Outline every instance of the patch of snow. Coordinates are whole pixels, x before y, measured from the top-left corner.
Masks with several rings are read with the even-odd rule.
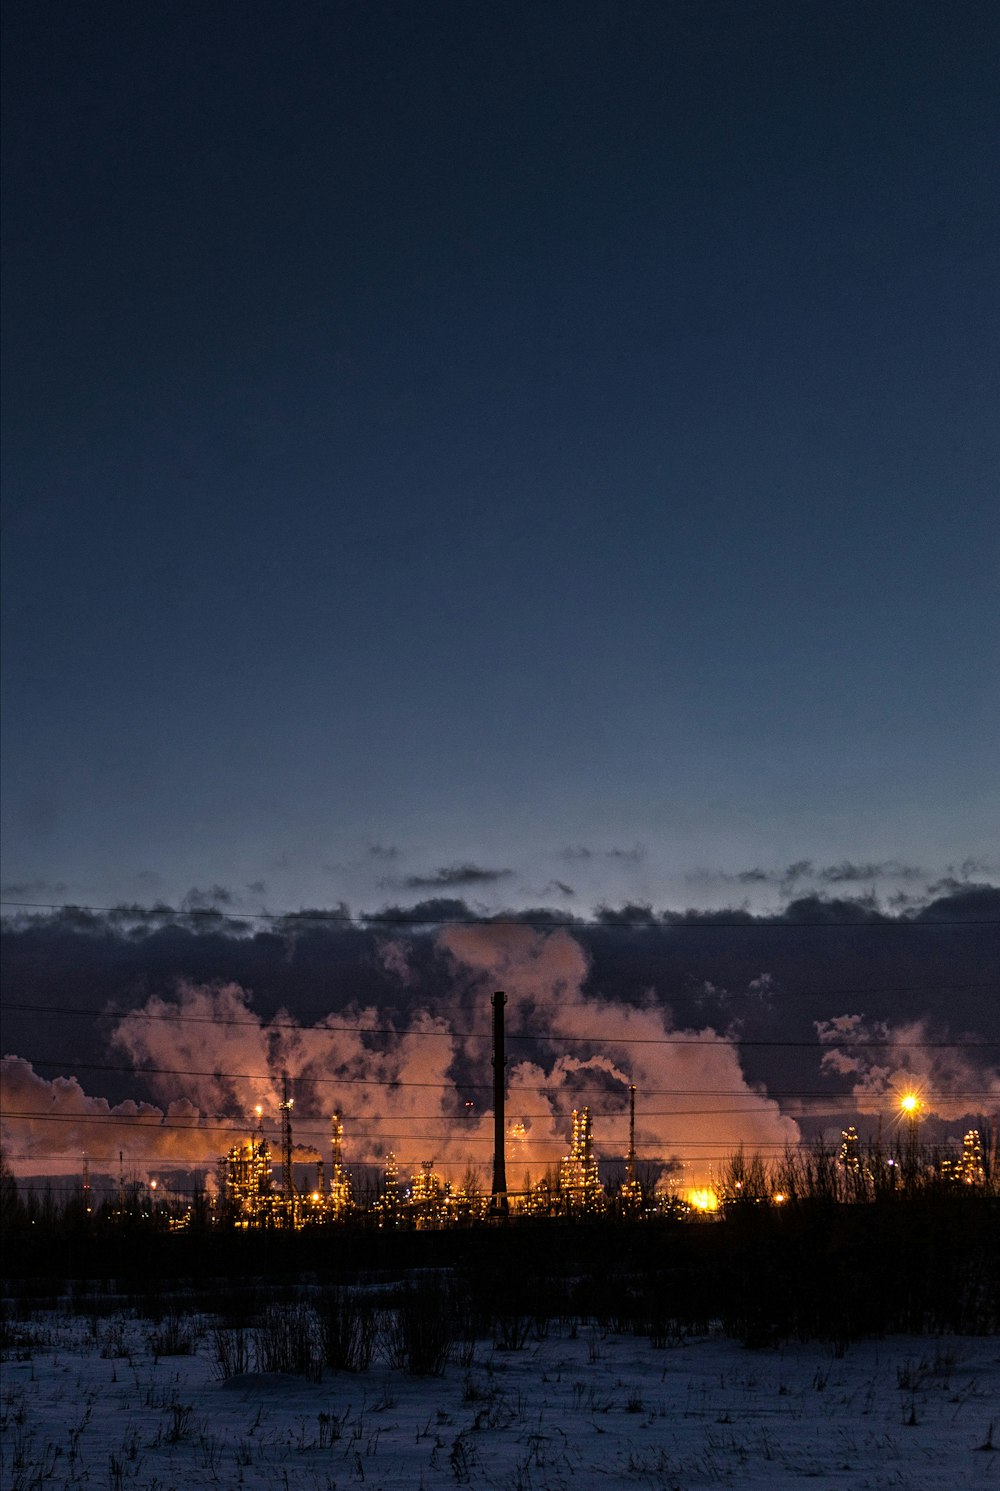
[[[720,1336],[685,1339],[657,1351],[644,1339],[590,1325],[553,1322],[541,1340],[530,1336],[521,1351],[504,1351],[482,1338],[464,1365],[456,1358],[439,1378],[414,1378],[380,1363],[364,1374],[326,1374],[320,1383],[278,1372],[247,1372],[220,1382],[208,1321],[191,1319],[192,1355],[156,1356],[149,1323],[123,1316],[95,1324],[69,1316],[38,1316],[0,1368],[0,1484],[14,1491],[35,1487],[116,1491],[191,1491],[235,1487],[250,1491],[437,1491],[462,1485],[497,1491],[664,1491],[730,1487],[737,1491],[778,1491],[807,1484],[825,1491],[980,1491],[1000,1480],[1000,1342],[993,1338],[899,1338],[859,1342],[840,1352],[818,1342],[753,1353]]]

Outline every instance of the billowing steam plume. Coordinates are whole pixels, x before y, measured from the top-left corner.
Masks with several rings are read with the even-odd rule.
[[[875,1114],[894,1109],[903,1095],[912,1091],[920,1097],[922,1112],[945,1119],[960,1118],[974,1111],[994,1111],[1000,1098],[1000,1072],[993,1066],[976,1057],[974,1050],[948,1045],[934,1045],[936,1035],[925,1018],[892,1024],[855,1014],[814,1022],[820,1041],[829,1046],[821,1061],[823,1070],[841,1077],[854,1077],[852,1092],[860,1112]]]
[[[488,1177],[492,1148],[489,994],[495,987],[507,990],[509,1173],[512,1186],[539,1176],[566,1152],[572,1107],[591,1106],[597,1154],[618,1159],[626,1153],[628,1085],[639,1088],[637,1143],[640,1157],[679,1170],[691,1181],[703,1179],[711,1162],[739,1145],[778,1147],[798,1140],[798,1128],[766,1095],[747,1086],[734,1045],[714,1029],[677,1029],[651,993],[645,1007],[583,994],[588,962],[580,944],[565,928],[544,934],[521,925],[444,928],[437,947],[452,975],[441,998],[395,1016],[371,1006],[350,1005],[306,1027],[285,1009],[266,1022],[252,1008],[250,993],[234,984],[179,984],[173,1000],[156,997],[116,1020],[111,1045],[136,1065],[160,1106],[108,1103],[85,1095],[74,1078],[46,1082],[21,1061],[9,1072],[10,1109],[39,1115],[18,1125],[15,1144],[22,1156],[95,1147],[94,1120],[100,1120],[106,1153],[124,1144],[130,1157],[204,1164],[255,1124],[258,1104],[274,1138],[284,1074],[291,1080],[298,1156],[326,1151],[330,1113],[343,1113],[348,1159],[379,1163],[391,1148],[405,1167],[429,1158],[457,1180],[468,1167]],[[381,960],[397,979],[403,1006],[410,999],[406,944],[386,943]],[[79,1120],[70,1127],[41,1119],[54,1108]]]
[[[17,1166],[57,1172],[69,1168],[78,1169],[81,1156],[114,1164],[120,1152],[152,1162],[209,1164],[220,1150],[220,1132],[205,1129],[199,1109],[186,1097],[174,1097],[165,1108],[129,1100],[112,1106],[103,1098],[86,1095],[75,1077],[58,1077],[49,1081],[36,1073],[29,1062],[9,1054],[0,1061],[4,1142]]]

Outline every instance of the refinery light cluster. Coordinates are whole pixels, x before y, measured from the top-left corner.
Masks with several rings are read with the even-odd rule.
[[[391,1150],[386,1156],[378,1193],[370,1202],[356,1196],[344,1157],[344,1123],[339,1111],[331,1116],[329,1178],[322,1157],[316,1161],[310,1184],[302,1185],[295,1172],[292,1114],[294,1103],[286,1091],[281,1106],[280,1166],[265,1133],[263,1107],[255,1107],[256,1125],[243,1141],[232,1146],[219,1162],[220,1184],[217,1205],[221,1217],[240,1228],[295,1228],[369,1215],[381,1226],[439,1227],[481,1221],[500,1211],[528,1216],[597,1216],[611,1209],[631,1216],[679,1209],[680,1200],[672,1190],[666,1197],[647,1192],[637,1179],[634,1144],[634,1088],[631,1143],[623,1183],[610,1195],[600,1180],[593,1139],[592,1116],[587,1106],[573,1112],[570,1148],[554,1172],[518,1191],[506,1192],[500,1209],[497,1196],[480,1186],[478,1175],[471,1167],[457,1186],[443,1177],[428,1157],[408,1179],[401,1178],[397,1157]]]
[[[904,1141],[889,1150],[862,1141],[853,1125],[843,1131],[839,1150],[802,1160],[789,1156],[772,1171],[757,1158],[735,1154],[710,1184],[680,1190],[671,1182],[663,1189],[643,1184],[638,1177],[634,1136],[636,1088],[630,1088],[630,1142],[622,1180],[610,1189],[601,1180],[595,1151],[592,1116],[588,1106],[572,1111],[569,1151],[543,1177],[499,1197],[482,1186],[478,1172],[470,1167],[458,1185],[446,1180],[428,1157],[407,1177],[402,1176],[395,1152],[386,1154],[380,1182],[369,1197],[356,1195],[345,1159],[345,1127],[339,1110],[330,1117],[330,1172],[319,1158],[307,1185],[295,1173],[292,1116],[294,1103],[286,1091],[280,1107],[281,1129],[278,1157],[265,1135],[263,1109],[256,1107],[256,1127],[219,1161],[220,1183],[216,1204],[218,1219],[242,1229],[303,1227],[356,1220],[383,1227],[439,1228],[484,1222],[493,1217],[595,1217],[606,1215],[636,1219],[666,1216],[682,1219],[713,1217],[736,1205],[757,1204],[781,1206],[801,1192],[804,1179],[815,1189],[818,1175],[810,1167],[827,1165],[830,1193],[845,1201],[866,1201],[887,1190],[897,1191],[928,1182],[979,1187],[987,1184],[987,1166],[980,1130],[966,1131],[960,1154],[925,1158],[916,1147],[915,1105],[900,1104],[909,1129]]]

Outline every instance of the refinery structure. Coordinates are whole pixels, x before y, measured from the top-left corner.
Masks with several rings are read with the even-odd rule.
[[[333,1112],[330,1122],[331,1168],[327,1183],[323,1159],[316,1160],[314,1187],[304,1190],[295,1184],[292,1115],[294,1099],[290,1097],[286,1078],[281,1106],[281,1184],[275,1186],[272,1150],[265,1135],[263,1106],[256,1106],[257,1125],[245,1141],[230,1148],[220,1165],[221,1175],[220,1193],[225,1209],[236,1224],[245,1227],[298,1227],[308,1222],[345,1220],[353,1210],[351,1179],[343,1164],[343,1122],[339,1112]]]
[[[863,1139],[853,1125],[843,1129],[838,1148],[820,1141],[788,1147],[780,1159],[744,1154],[742,1145],[698,1179],[675,1158],[639,1153],[636,1142],[637,1083],[627,1088],[628,1145],[604,1139],[600,1163],[593,1110],[583,1104],[564,1116],[565,1151],[561,1154],[545,1140],[549,1163],[521,1173],[517,1187],[508,1185],[508,1162],[525,1156],[529,1116],[507,1123],[503,992],[493,995],[493,1149],[491,1182],[470,1158],[459,1180],[441,1173],[464,1162],[429,1154],[402,1164],[394,1148],[373,1152],[363,1130],[354,1136],[339,1104],[328,1110],[326,1137],[318,1146],[314,1098],[300,1124],[311,1142],[297,1146],[295,1099],[287,1073],[268,1113],[257,1103],[241,1137],[218,1159],[213,1194],[198,1190],[201,1219],[242,1230],[293,1230],[350,1223],[384,1229],[433,1229],[526,1219],[611,1217],[631,1221],[668,1217],[681,1220],[716,1217],[746,1205],[780,1206],[816,1196],[832,1202],[862,1203],[939,1186],[955,1194],[966,1187],[996,1195],[1000,1176],[995,1125],[966,1129],[959,1149],[957,1137],[938,1151],[920,1142],[925,1103],[918,1090],[898,1093],[889,1141],[883,1144],[881,1119],[876,1140]],[[174,1228],[186,1226],[197,1207],[178,1205],[167,1184],[126,1182],[124,1157],[120,1152],[117,1197],[107,1213],[115,1218],[150,1217]],[[82,1196],[85,1216],[95,1215],[87,1157],[83,1160]]]
[[[505,1219],[510,1216],[598,1216],[611,1209],[632,1217],[677,1209],[681,1203],[672,1189],[665,1197],[644,1189],[637,1177],[635,1138],[636,1085],[629,1087],[629,1145],[623,1181],[609,1192],[600,1179],[589,1106],[572,1111],[569,1149],[556,1166],[533,1183],[528,1176],[521,1191],[510,1191],[506,1177],[507,1144],[504,1039],[504,993],[493,994],[494,1144],[492,1186],[487,1193],[472,1165],[457,1186],[436,1171],[433,1157],[424,1159],[405,1181],[401,1180],[396,1153],[388,1151],[376,1197],[363,1202],[355,1196],[344,1158],[344,1122],[339,1109],[330,1118],[330,1173],[328,1181],[322,1156],[315,1159],[311,1185],[297,1183],[294,1164],[293,1099],[286,1074],[280,1104],[280,1184],[275,1184],[275,1158],[265,1134],[263,1106],[255,1107],[256,1125],[243,1141],[232,1146],[219,1164],[219,1203],[222,1214],[238,1228],[295,1228],[365,1216],[383,1227],[431,1228]],[[523,1124],[514,1124],[512,1134],[523,1133]]]
[[[628,1146],[622,1175],[609,1185],[600,1177],[591,1110],[587,1105],[572,1110],[567,1153],[539,1179],[526,1175],[521,1190],[510,1190],[507,1181],[507,1141],[524,1139],[524,1123],[507,1126],[504,1045],[504,993],[493,994],[494,1143],[492,1184],[488,1191],[472,1164],[457,1185],[440,1174],[431,1155],[404,1177],[394,1150],[386,1153],[379,1183],[357,1196],[345,1158],[345,1124],[339,1107],[329,1119],[329,1175],[322,1155],[296,1168],[293,1122],[294,1100],[287,1075],[283,1079],[276,1154],[266,1136],[263,1106],[255,1107],[256,1125],[220,1159],[217,1205],[221,1218],[240,1228],[300,1228],[355,1219],[386,1228],[437,1228],[522,1217],[595,1217],[611,1213],[625,1219],[717,1215],[736,1205],[781,1205],[807,1195],[822,1194],[833,1200],[859,1202],[932,1183],[983,1188],[994,1174],[978,1128],[966,1131],[960,1153],[925,1157],[918,1139],[922,1105],[919,1095],[910,1091],[900,1096],[896,1145],[864,1144],[853,1125],[843,1130],[839,1150],[816,1149],[805,1157],[790,1152],[770,1167],[756,1155],[748,1160],[740,1149],[705,1186],[682,1193],[671,1176],[665,1188],[640,1181],[636,1145],[636,1084],[628,1086]]]
[[[344,1122],[338,1111],[330,1119],[330,1176],[323,1160],[293,1162],[292,1099],[286,1095],[280,1106],[280,1165],[264,1131],[262,1109],[256,1108],[257,1123],[246,1139],[230,1148],[219,1164],[219,1210],[241,1228],[295,1228],[368,1216],[380,1226],[436,1227],[483,1221],[498,1213],[496,1196],[482,1186],[472,1167],[457,1185],[446,1179],[435,1169],[434,1158],[425,1158],[411,1174],[402,1177],[395,1152],[387,1153],[374,1200],[357,1198],[344,1159]],[[635,1177],[633,1151],[623,1184],[610,1194],[600,1180],[594,1148],[590,1109],[573,1110],[570,1148],[553,1173],[518,1192],[504,1192],[502,1215],[598,1215],[615,1206],[638,1213],[645,1198]],[[654,1197],[648,1197],[650,1212],[655,1208]]]
[[[781,1205],[795,1195],[794,1165],[791,1158],[772,1175],[761,1163],[735,1155],[711,1186],[683,1193],[670,1183],[663,1189],[644,1185],[638,1178],[634,1134],[636,1088],[630,1087],[629,1147],[621,1180],[609,1185],[601,1180],[594,1144],[593,1121],[589,1107],[572,1110],[568,1151],[543,1177],[520,1190],[505,1192],[503,1209],[472,1167],[457,1185],[441,1176],[431,1156],[404,1175],[394,1152],[386,1153],[378,1185],[368,1197],[357,1196],[345,1160],[345,1127],[339,1110],[331,1115],[329,1174],[323,1159],[293,1163],[292,1099],[286,1095],[280,1106],[280,1157],[265,1137],[261,1108],[256,1109],[257,1123],[245,1140],[231,1147],[220,1163],[218,1207],[222,1218],[241,1228],[301,1228],[325,1223],[364,1222],[383,1228],[438,1228],[486,1222],[499,1217],[547,1217],[582,1218],[609,1215],[637,1219],[668,1215],[677,1218],[720,1214],[729,1206],[749,1203]],[[838,1200],[865,1200],[880,1192],[929,1183],[984,1188],[987,1183],[987,1166],[980,1130],[966,1131],[960,1154],[920,1159],[904,1143],[891,1152],[863,1144],[854,1126],[843,1131],[839,1151],[826,1153],[831,1164],[830,1193]]]

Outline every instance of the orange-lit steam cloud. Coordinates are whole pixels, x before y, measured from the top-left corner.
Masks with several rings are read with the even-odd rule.
[[[974,1051],[951,1046],[934,1045],[935,1035],[924,1018],[892,1024],[855,1015],[846,1015],[815,1023],[820,1041],[829,1047],[822,1059],[821,1068],[838,1076],[854,1076],[852,1091],[860,1112],[874,1114],[894,1109],[901,1095],[911,1091],[920,1094],[921,1112],[948,1120],[979,1111],[994,1111],[1000,1098],[1000,1070],[978,1059]],[[876,1049],[864,1044],[872,1041],[882,1043]]]
[[[267,1023],[251,1010],[248,993],[234,985],[206,986],[182,984],[175,1002],[154,999],[119,1022],[111,1039],[139,1065],[155,1069],[146,1076],[153,1091],[164,1100],[181,1088],[192,1095],[202,1111],[242,1115],[252,1124],[255,1105],[260,1104],[273,1125],[281,1099],[283,1074],[288,1074],[295,1103],[295,1136],[321,1152],[325,1147],[329,1116],[335,1109],[344,1113],[349,1161],[381,1161],[390,1148],[412,1163],[427,1156],[451,1165],[486,1162],[484,1145],[491,1131],[485,1116],[455,1124],[455,1082],[451,1074],[458,1039],[445,1018],[424,1008],[410,1011],[405,1029],[397,1029],[384,1011],[351,1005],[307,1027],[282,1009]]]
[[[508,1072],[508,1113],[516,1134],[508,1158],[508,1177],[517,1184],[520,1162],[533,1171],[565,1154],[569,1110],[586,1102],[593,1108],[595,1145],[598,1155],[621,1157],[627,1145],[628,1087],[638,1086],[636,1144],[640,1157],[684,1165],[685,1181],[704,1179],[710,1162],[744,1144],[748,1147],[793,1145],[800,1138],[796,1122],[781,1113],[777,1103],[747,1085],[735,1047],[714,1029],[675,1029],[665,1008],[650,1001],[644,1008],[582,992],[588,969],[583,949],[566,929],[544,935],[524,926],[462,926],[443,930],[439,940],[454,962],[457,974],[473,975],[482,1000],[491,986],[506,991],[508,1031],[531,1031],[551,1053],[525,1062],[512,1057]]]
[[[50,1081],[35,1073],[30,1063],[14,1055],[0,1059],[4,1145],[16,1167],[57,1173],[67,1168],[78,1169],[82,1153],[98,1163],[117,1164],[119,1151],[134,1159],[164,1163],[212,1163],[221,1146],[218,1130],[205,1131],[197,1108],[186,1098],[176,1098],[164,1108],[128,1100],[112,1107],[104,1098],[88,1096],[74,1077],[58,1077]]]
[[[686,1183],[704,1181],[710,1164],[742,1145],[773,1149],[798,1142],[798,1126],[765,1094],[747,1084],[733,1043],[713,1028],[678,1028],[651,994],[643,1007],[584,992],[589,963],[581,945],[566,928],[544,933],[522,925],[449,926],[438,933],[437,948],[452,976],[441,996],[394,1017],[372,1006],[351,1005],[306,1026],[284,1009],[267,1021],[253,1011],[250,992],[234,984],[178,984],[174,999],[155,997],[117,1019],[110,1042],[137,1067],[158,1105],[119,1104],[87,1096],[73,1077],[46,1082],[16,1058],[8,1073],[8,1111],[31,1115],[7,1124],[9,1148],[23,1158],[96,1149],[95,1120],[113,1126],[103,1135],[102,1151],[193,1164],[211,1161],[255,1123],[254,1109],[260,1104],[271,1139],[275,1139],[284,1073],[290,1078],[298,1154],[325,1152],[331,1112],[343,1113],[347,1162],[380,1163],[391,1148],[405,1168],[430,1158],[455,1180],[471,1165],[488,1185],[492,1150],[492,1082],[489,995],[496,988],[507,993],[508,1182],[519,1188],[526,1173],[536,1179],[567,1151],[571,1109],[590,1105],[596,1151],[604,1159],[620,1159],[626,1151],[629,1084],[638,1088],[636,1141],[639,1157],[680,1170]],[[404,1007],[411,999],[405,942],[384,946],[381,959],[398,984]],[[55,1110],[67,1121],[47,1123],[41,1114]]]

